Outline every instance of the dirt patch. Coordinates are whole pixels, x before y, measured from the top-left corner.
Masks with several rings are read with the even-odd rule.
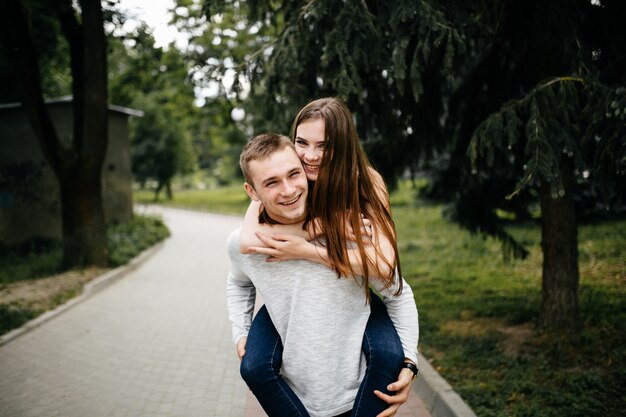
[[[505,339],[501,343],[501,347],[503,351],[504,355],[515,358],[520,356],[524,351],[525,346],[535,335],[534,325],[527,323],[521,325],[504,327],[499,328],[498,330],[505,335]]]
[[[486,318],[477,318],[469,320],[455,320],[446,322],[442,327],[442,330],[454,336],[465,337],[482,337],[496,330],[500,323],[498,320]]]
[[[0,304],[15,304],[38,310],[46,310],[52,308],[61,303],[72,293],[79,294],[82,290],[83,285],[109,270],[110,269],[104,268],[91,267],[82,269],[72,270],[41,279],[24,281],[1,285],[0,288]]]
[[[506,325],[502,320],[491,318],[475,318],[470,320],[448,321],[442,328],[442,330],[456,336],[465,337],[483,337],[490,333],[497,332],[503,335],[503,338],[499,345],[504,355],[515,358],[518,357],[524,353],[524,349],[532,339],[536,337],[534,326],[529,323],[519,325],[511,326]]]

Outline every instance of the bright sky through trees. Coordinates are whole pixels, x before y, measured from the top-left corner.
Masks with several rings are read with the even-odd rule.
[[[180,32],[174,25],[170,25],[171,15],[170,11],[175,5],[174,0],[118,0],[119,9],[127,14],[128,19],[122,29],[124,31],[130,31],[138,25],[139,21],[144,21],[152,30],[152,34],[155,39],[155,47],[160,47],[167,48],[171,42],[175,42],[175,46],[180,50],[184,50],[188,44],[188,34]],[[196,92],[197,100],[196,104],[200,106],[204,104],[206,98],[211,97],[215,97],[218,93],[218,86],[214,83],[207,87],[202,88],[197,87]],[[232,84],[232,75],[226,73],[224,82],[228,85]],[[232,117],[240,119],[244,117],[238,113]]]
[[[145,21],[153,30],[153,35],[156,42],[155,46],[160,47],[165,47],[175,40],[177,48],[184,48],[187,44],[187,36],[178,32],[177,28],[169,24],[171,17],[170,11],[174,6],[174,0],[119,0],[120,9],[128,11],[129,16],[135,17],[127,22],[124,27],[125,30],[130,30],[137,25],[137,19]]]

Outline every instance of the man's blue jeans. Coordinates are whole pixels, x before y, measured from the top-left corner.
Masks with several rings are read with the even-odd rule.
[[[241,375],[269,417],[292,417],[309,415],[299,399],[283,379],[280,374],[283,346],[280,338],[264,305],[257,314],[251,326],[246,344],[246,351],[240,367]],[[374,389],[392,395],[387,389],[387,385],[397,380],[404,357],[402,346],[394,326],[389,317],[385,306],[378,296],[371,293],[371,314],[366,326],[362,347],[367,363],[366,373],[358,391],[350,417],[375,416],[390,406],[374,395]]]

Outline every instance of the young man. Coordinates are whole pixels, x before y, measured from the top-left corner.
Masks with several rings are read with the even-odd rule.
[[[243,358],[242,375],[250,385],[245,375],[250,367],[262,368],[261,375],[269,369],[280,368],[280,378],[270,378],[266,381],[259,381],[251,388],[269,415],[328,417],[349,412],[353,407],[366,372],[366,365],[361,352],[366,324],[370,315],[370,306],[365,303],[365,297],[357,279],[338,278],[333,270],[324,265],[306,260],[294,260],[278,263],[266,261],[266,255],[241,255],[239,248],[239,229],[230,235],[227,244],[231,267],[228,279],[227,298],[234,339],[239,357]],[[251,198],[261,202],[264,209],[260,219],[270,223],[293,224],[302,222],[306,215],[307,185],[306,175],[290,140],[281,135],[260,135],[248,143],[242,152],[240,163],[246,179],[245,190]],[[260,363],[245,349],[246,341],[256,336],[249,333],[257,289],[262,294],[265,306],[257,315],[268,314],[277,332],[261,331],[263,342],[255,345],[270,346],[283,353],[278,357],[271,357],[274,363]],[[404,296],[392,297],[393,288],[382,291],[390,316],[395,317],[404,324],[402,333],[414,347],[417,343],[417,314],[410,287],[405,283]],[[399,370],[405,356],[399,341],[388,350],[400,352],[393,358]],[[391,382],[397,378],[397,374],[385,377]],[[279,403],[281,408],[270,408]],[[258,355],[263,359],[269,355]],[[276,364],[282,359],[282,366]]]

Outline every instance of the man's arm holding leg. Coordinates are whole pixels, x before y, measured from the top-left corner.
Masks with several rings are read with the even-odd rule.
[[[243,270],[241,266],[243,255],[239,251],[239,243],[235,233],[229,237],[227,244],[227,249],[231,265],[227,282],[226,292],[228,312],[232,327],[232,333],[233,341],[236,346],[237,355],[241,359],[245,353],[245,346],[252,319],[256,297],[256,289],[250,278]]]

